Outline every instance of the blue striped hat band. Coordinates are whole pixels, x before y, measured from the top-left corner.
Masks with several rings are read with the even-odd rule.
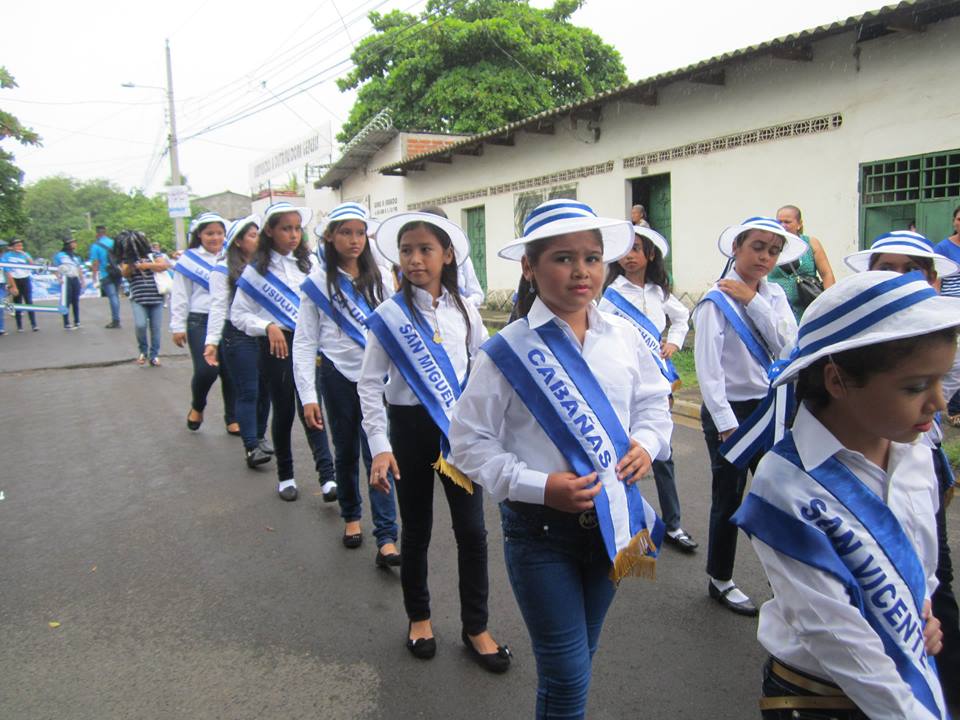
[[[558,221],[579,218],[597,218],[596,213],[586,204],[573,200],[556,200],[543,203],[530,212],[525,219],[523,236],[527,237],[540,228]]]

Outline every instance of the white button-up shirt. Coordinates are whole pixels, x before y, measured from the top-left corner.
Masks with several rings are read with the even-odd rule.
[[[367,343],[357,387],[363,416],[362,424],[373,455],[392,451],[388,436],[388,422],[383,397],[391,405],[412,406],[421,404],[374,334],[370,332],[367,336]],[[432,296],[421,288],[413,287],[414,304],[423,317],[428,326],[439,329],[443,347],[459,380],[463,381],[467,376],[468,364],[488,335],[478,310],[470,303],[464,303],[470,320],[469,338],[463,317],[449,293],[444,288],[435,309]],[[384,385],[385,375],[388,379]]]
[[[934,717],[914,696],[883,649],[881,638],[852,604],[844,586],[831,575],[778,552],[755,537],[751,540],[773,590],[774,598],[761,607],[757,640],[775,657],[796,668],[837,683],[869,718],[921,720]],[[834,455],[891,509],[916,550],[927,577],[927,599],[937,586],[935,572],[938,556],[935,514],[939,506],[937,484],[929,449],[920,444],[891,443],[886,472],[857,452],[847,449],[802,405],[793,426],[793,435],[802,464],[812,469]],[[756,483],[766,479],[777,484],[792,476],[801,478],[798,482],[810,481],[793,464],[770,452],[759,464]]]
[[[647,283],[642,287],[636,285],[621,274],[610,285],[633,305],[641,310],[662,335],[669,317],[670,325],[665,341],[682,348],[686,336],[689,330],[689,310],[674,295],[664,292],[662,288],[652,283]]]
[[[222,272],[216,271],[210,273],[210,296],[207,331],[204,345],[219,345],[222,335],[224,325],[227,319],[230,302],[230,286],[228,276]],[[229,271],[227,262],[225,258],[219,261],[217,266],[225,268]]]
[[[735,428],[739,424],[730,405],[730,401],[744,401],[766,397],[769,383],[766,371],[757,362],[720,310],[713,302],[700,302],[694,312],[695,339],[694,354],[697,377],[703,400],[720,433]],[[754,328],[776,360],[784,352],[784,348],[794,344],[797,333],[797,323],[782,288],[764,279],[760,280],[758,292],[746,307],[731,298],[731,305],[748,326]],[[732,269],[726,277],[743,281]]]
[[[266,309],[242,290],[238,288],[233,300],[230,311],[230,320],[237,329],[252,337],[265,336],[269,324],[277,324],[276,318]],[[292,254],[282,255],[272,250],[268,269],[296,294],[307,275],[298,266],[296,257]],[[316,256],[311,253],[308,257],[308,262],[312,262]]]
[[[171,311],[170,330],[174,333],[186,332],[187,317],[189,313],[209,314],[210,294],[207,289],[189,279],[180,272],[174,271],[174,279],[171,297]],[[210,253],[200,245],[192,249],[196,254],[211,266],[217,265],[218,255]]]
[[[547,477],[550,473],[571,470],[566,460],[493,362],[485,353],[480,353],[465,391],[453,408],[450,432],[453,464],[472,480],[485,488],[497,502],[505,499],[542,504]],[[537,298],[527,317],[531,328],[535,329],[554,319],[579,350],[603,389],[623,426],[653,459],[666,459],[670,453],[670,439],[673,426],[668,403],[670,387],[637,331],[628,321],[600,311],[593,305],[588,306],[588,328],[582,346],[570,327]]]
[[[320,309],[306,293],[300,292],[301,302],[298,324],[294,335],[292,354],[295,381],[302,404],[318,403],[315,374],[317,352],[323,353],[327,362],[332,362],[338,371],[352,382],[357,382],[360,376],[364,351],[327,313]],[[310,274],[314,280],[326,290],[325,275],[316,271]],[[386,299],[393,295],[381,281],[382,298]],[[349,280],[350,276],[342,270],[338,270]]]

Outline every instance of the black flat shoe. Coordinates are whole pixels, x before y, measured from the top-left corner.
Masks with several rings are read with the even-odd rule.
[[[409,634],[412,623],[408,626],[408,631],[406,643],[406,647],[414,657],[423,660],[428,660],[433,658],[436,653],[436,641],[434,637],[426,638],[421,638],[414,640],[410,639]]]
[[[466,631],[462,629],[462,641],[476,662],[487,671],[499,674],[506,672],[510,666],[512,654],[507,646],[498,646],[496,653],[481,654],[475,647]]]
[[[188,414],[186,422],[188,428],[192,431],[197,431],[201,427],[203,420],[195,421],[189,419],[191,410]]]
[[[375,557],[375,565],[379,568],[387,569],[391,567],[400,567],[402,558],[399,553],[382,554],[379,549]]]
[[[226,427],[226,432],[228,435],[235,436],[239,436],[241,435],[241,431],[238,426],[238,430],[230,430],[229,426]]]
[[[344,534],[342,537],[343,546],[349,549],[354,549],[358,548],[362,545],[363,539],[362,533],[355,534]]]
[[[294,485],[284,487],[281,491],[278,486],[278,493],[281,499],[291,502],[297,500],[298,496],[298,488]]]
[[[722,605],[737,614],[753,617],[758,615],[758,609],[754,603],[748,598],[744,601],[738,603],[730,600],[728,596],[737,586],[734,585],[721,592],[712,582],[708,580],[708,589],[710,597],[716,600]]]
[[[679,528],[675,536],[667,532],[664,537],[666,542],[685,552],[690,553],[694,552],[699,546],[687,532]]]
[[[271,460],[272,456],[265,453],[259,447],[245,451],[246,465],[252,469],[260,465],[267,463]]]
[[[258,446],[259,450],[266,454],[271,455],[275,454],[275,449],[273,445],[265,438],[258,439]]]
[[[321,482],[322,498],[324,503],[330,503],[338,501],[338,487],[336,483],[332,481],[325,482]],[[325,491],[324,488],[328,488]]]

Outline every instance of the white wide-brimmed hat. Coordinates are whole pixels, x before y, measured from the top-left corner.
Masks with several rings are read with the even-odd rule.
[[[599,217],[591,207],[579,201],[567,199],[556,199],[541,203],[528,214],[524,223],[523,236],[509,243],[498,252],[499,257],[509,260],[520,261],[524,254],[527,243],[546,238],[582,231],[599,230],[602,236],[604,264],[614,262],[630,251],[634,241],[634,229],[629,221]]]
[[[234,221],[227,230],[225,248],[230,246],[232,242],[240,232],[242,230],[249,225],[253,224],[259,229],[261,225],[261,217],[257,214],[252,214],[248,216]]]
[[[383,220],[376,231],[375,245],[380,254],[390,263],[399,265],[399,232],[406,224],[420,222],[439,228],[450,237],[455,257],[455,261],[458,266],[470,257],[470,244],[467,235],[460,226],[448,219],[431,213],[419,212],[402,212],[390,216]]]
[[[960,324],[960,298],[940,296],[919,271],[903,274],[886,271],[865,271],[842,279],[822,293],[805,310],[799,327],[797,345],[791,354],[789,363],[772,384],[774,388],[794,378],[802,370],[825,356],[864,346],[923,335]]]
[[[934,251],[932,243],[921,234],[904,230],[889,232],[876,238],[869,249],[850,254],[843,258],[845,264],[856,272],[862,272],[868,270],[873,255],[888,254],[897,254],[912,257],[919,257],[932,259],[937,273],[941,277],[955,274],[960,271],[960,265],[954,261]]]
[[[345,202],[335,207],[314,229],[316,236],[322,240],[325,232],[330,223],[351,220],[359,220],[365,223],[368,237],[375,234],[380,223],[371,217],[366,207],[358,203],[352,202]]]
[[[310,221],[313,215],[311,208],[294,206],[291,202],[281,201],[272,204],[266,208],[263,217],[264,226],[272,216],[285,213],[296,212],[301,216],[301,227],[306,226]]]
[[[192,235],[200,226],[212,223],[220,223],[223,227],[225,232],[231,224],[219,214],[215,212],[205,212],[196,216],[191,222],[189,228],[189,234]]]
[[[777,259],[776,265],[783,265],[797,260],[807,251],[809,246],[799,237],[787,231],[776,219],[762,216],[755,216],[746,219],[738,225],[730,226],[723,230],[718,239],[718,247],[721,253],[730,258],[734,256],[734,244],[737,237],[750,230],[760,230],[773,233],[784,238],[785,242],[783,250]]]
[[[669,243],[663,235],[648,227],[637,225],[633,225],[634,234],[646,238],[652,242],[657,249],[659,249],[665,259],[669,253]]]

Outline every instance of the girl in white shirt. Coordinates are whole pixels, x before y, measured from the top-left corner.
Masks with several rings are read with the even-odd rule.
[[[523,280],[518,291],[518,319],[485,344],[466,388],[454,409],[450,432],[454,463],[500,502],[508,576],[531,638],[538,671],[536,718],[584,717],[594,655],[604,619],[621,577],[650,574],[665,529],[634,483],[649,470],[653,459],[668,457],[672,427],[668,404],[670,387],[636,329],[625,320],[598,310],[593,302],[603,286],[605,264],[620,258],[633,244],[633,229],[626,221],[598,218],[589,206],[571,199],[543,202],[526,217],[524,236],[499,251],[502,258],[521,261]]]
[[[648,347],[654,352],[664,374],[674,387],[679,386],[679,377],[669,360],[682,347],[689,328],[689,311],[671,292],[670,280],[665,267],[665,258],[670,250],[665,236],[647,227],[634,225],[635,238],[632,248],[623,258],[609,265],[604,295],[599,305],[602,310],[613,313],[632,321],[648,342]],[[652,467],[658,494],[662,519],[667,529],[666,540],[686,552],[692,552],[699,546],[680,525],[681,513],[675,478],[675,469],[672,454],[667,460],[654,460]],[[662,336],[669,320],[666,338]]]
[[[734,465],[723,456],[721,446],[760,404],[767,393],[769,368],[796,335],[796,321],[782,288],[766,281],[766,276],[775,265],[791,262],[806,250],[806,245],[771,218],[753,217],[723,231],[718,242],[721,253],[730,258],[729,269],[694,311],[696,372],[703,400],[701,420],[712,469],[712,498],[709,528],[707,568],[709,596],[734,612],[749,616],[757,615],[757,607],[736,585],[732,578],[736,552],[737,532],[730,519],[742,500],[747,480],[747,468]],[[758,453],[743,464],[754,470],[760,457]]]
[[[301,288],[301,308],[293,343],[294,374],[307,425],[319,429],[324,428],[315,372],[317,354],[321,354],[322,395],[328,409],[330,428],[335,451],[335,464],[340,510],[345,526],[342,542],[347,548],[358,548],[362,542],[359,466],[361,452],[369,478],[372,459],[368,442],[361,426],[361,411],[357,388],[366,342],[366,316],[391,294],[384,283],[367,234],[377,228],[362,205],[348,201],[332,209],[320,234],[322,251],[317,254],[321,259]],[[399,566],[401,559],[396,546],[398,534],[392,478],[386,493],[368,485],[378,550],[375,560],[378,567]]]
[[[234,414],[234,390],[232,381],[224,369],[208,364],[204,358],[204,350],[210,304],[209,279],[225,240],[227,221],[216,213],[208,212],[200,215],[192,221],[189,246],[174,267],[175,272],[171,303],[170,327],[174,344],[181,348],[188,343],[193,364],[193,375],[191,381],[192,405],[187,417],[187,428],[195,431],[200,428],[209,390],[219,376],[221,383],[227,433],[238,435],[240,430]]]
[[[412,211],[388,217],[377,231],[377,243],[383,255],[402,269],[401,291],[380,305],[367,321],[370,328],[358,386],[365,430],[374,456],[370,482],[387,491],[390,471],[395,479],[402,522],[402,552],[401,581],[409,623],[406,641],[409,651],[419,659],[431,659],[436,651],[427,583],[427,557],[433,521],[432,510],[436,467],[449,506],[457,544],[462,627],[461,638],[473,657],[491,672],[505,672],[510,664],[509,652],[494,641],[487,628],[488,614],[487,547],[481,493],[475,492],[471,483],[444,460],[450,409],[466,380],[472,358],[487,335],[478,311],[458,294],[457,265],[470,251],[464,230],[444,217]]]
[[[280,201],[268,207],[265,212],[256,250],[251,261],[237,281],[237,290],[230,311],[230,320],[235,327],[249,336],[261,338],[261,371],[267,378],[273,412],[271,427],[278,477],[277,492],[284,501],[296,501],[298,493],[294,472],[291,437],[292,426],[295,415],[300,414],[320,477],[325,501],[336,500],[333,465],[324,431],[308,427],[303,419],[302,408],[297,397],[290,348],[299,312],[299,288],[310,271],[312,254],[303,239],[303,228],[313,215],[311,210]]]
[[[751,538],[775,596],[760,611],[758,639],[771,654],[764,671],[762,716],[769,719],[792,718],[807,710],[842,720],[869,718],[945,719],[948,715],[932,658],[941,649],[942,632],[930,609],[931,592],[936,588],[938,491],[930,451],[916,439],[931,429],[936,413],[946,408],[940,380],[953,364],[960,318],[960,300],[939,296],[920,274],[868,271],[843,279],[820,295],[805,311],[791,360],[773,382],[773,387],[796,381],[796,396],[800,406],[790,432],[760,462],[748,496],[733,519]]]

